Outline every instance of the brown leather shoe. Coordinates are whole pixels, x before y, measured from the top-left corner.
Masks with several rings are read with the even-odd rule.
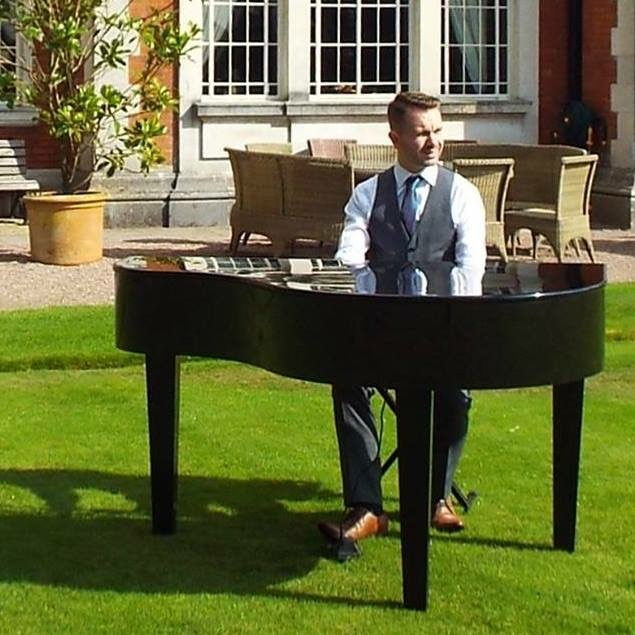
[[[437,504],[432,518],[431,525],[434,529],[443,532],[450,533],[462,531],[464,528],[464,523],[456,513],[450,500],[448,499],[441,499]]]
[[[335,542],[342,540],[358,541],[371,536],[376,536],[385,535],[388,531],[389,520],[387,514],[376,515],[364,507],[356,507],[349,510],[339,524],[326,522],[322,522],[318,523],[318,528],[327,540]]]

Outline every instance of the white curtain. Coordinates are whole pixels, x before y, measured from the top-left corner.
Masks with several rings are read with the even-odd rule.
[[[480,66],[481,62],[478,44],[480,44],[480,22],[479,17],[482,10],[476,7],[468,8],[463,8],[449,7],[451,29],[454,31],[455,39],[461,46],[464,56],[465,84],[479,84],[481,80]],[[477,87],[476,92],[480,92]]]
[[[211,0],[213,11],[213,26],[214,30],[213,34],[215,42],[221,41],[222,37],[229,29],[231,6],[225,3],[221,5],[214,2],[214,0]]]

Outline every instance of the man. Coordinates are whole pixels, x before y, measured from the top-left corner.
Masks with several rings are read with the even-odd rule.
[[[359,184],[345,207],[345,225],[336,255],[355,275],[357,291],[363,293],[396,293],[407,294],[442,293],[433,286],[440,270],[447,271],[447,291],[453,294],[479,295],[486,261],[484,207],[478,190],[466,179],[439,165],[443,146],[440,100],[422,93],[405,92],[397,95],[388,107],[389,136],[397,152],[397,163],[390,169]],[[388,517],[383,510],[378,436],[370,403],[371,389],[357,386],[333,386],[332,394],[342,476],[344,502],[348,510],[340,523],[322,522],[317,526],[329,541],[354,541],[388,532]],[[467,434],[470,399],[464,390],[442,390],[434,393],[434,453],[431,526],[439,531],[454,532],[465,528],[450,501],[451,487]],[[421,333],[422,337],[434,337],[429,333]]]

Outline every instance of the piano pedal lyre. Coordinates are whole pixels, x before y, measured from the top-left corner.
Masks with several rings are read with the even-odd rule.
[[[467,513],[470,509],[478,497],[478,493],[472,490],[466,494],[456,483],[452,483],[452,494],[456,501],[462,508]],[[376,387],[377,392],[379,393],[393,413],[396,413],[396,403],[393,397],[386,388]],[[398,448],[396,447],[390,455],[382,465],[381,472],[382,478],[398,457]]]

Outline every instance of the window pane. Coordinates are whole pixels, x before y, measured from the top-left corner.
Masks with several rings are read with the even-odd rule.
[[[505,95],[507,90],[507,57],[508,53],[507,40],[508,29],[507,20],[508,16],[506,0],[441,0],[442,16],[442,44],[441,69],[442,93],[473,95]]]
[[[231,49],[232,61],[232,74],[231,78],[232,82],[239,82],[244,83],[246,80],[246,66],[247,52],[245,46],[235,46]]]
[[[333,48],[323,48],[321,52],[321,68],[323,80],[333,82],[338,80],[336,72],[337,66],[336,50]]]
[[[277,87],[277,0],[203,0],[203,51],[207,51],[207,58],[214,61],[202,69],[202,81],[204,94],[223,95],[266,95],[275,94]],[[209,15],[213,15],[213,22],[208,19]]]
[[[400,77],[405,78],[409,77],[409,65],[408,50],[407,46],[401,46],[400,49]],[[402,85],[401,90],[407,90],[406,86]]]
[[[229,79],[229,47],[225,46],[216,46],[214,49],[214,82],[227,82]]]
[[[450,82],[464,82],[464,70],[462,49],[458,47],[450,47]]]
[[[395,19],[395,13],[394,9],[384,9],[386,8],[380,10],[380,42],[396,42]]]
[[[311,0],[311,68],[310,89],[312,94],[359,91],[363,93],[386,92],[397,92],[407,85],[408,59],[408,18],[409,0]],[[332,54],[326,53],[332,45],[342,45],[335,64],[340,76],[334,79]],[[334,82],[346,83],[346,86],[336,86]]]
[[[340,49],[340,77],[341,81],[354,83],[356,79],[356,70],[355,66],[356,60],[356,49],[353,47],[344,47]]]
[[[217,42],[227,42],[229,39],[229,8],[221,5],[214,8],[214,30],[213,39]]]
[[[341,11],[341,25],[340,42],[356,42],[356,9],[352,8],[343,8]]]
[[[245,8],[239,5],[232,10],[232,39],[236,42],[247,42],[246,15]]]
[[[487,80],[492,81],[496,76],[496,63],[497,51],[495,47],[487,47],[485,51],[484,59],[485,63],[484,76]]]
[[[250,47],[249,52],[249,80],[252,82],[262,82],[264,75],[264,49],[261,47]]]
[[[380,80],[387,82],[394,80],[396,59],[395,54],[395,48],[382,47],[380,54]]]
[[[370,82],[374,80],[376,76],[377,60],[377,48],[365,47],[362,49],[361,68],[361,76],[362,82]]]
[[[274,4],[269,6],[268,13],[268,41],[271,43],[277,43],[278,40],[277,35],[277,8]]]
[[[496,14],[492,11],[483,11],[483,33],[484,41],[491,43],[496,42]]]
[[[409,36],[408,30],[409,26],[408,19],[408,12],[407,8],[402,8],[400,11],[400,32],[399,37],[401,42],[408,42]]]
[[[322,13],[321,26],[322,32],[321,34],[323,42],[333,43],[337,42],[337,11],[333,9],[325,9]]]
[[[507,70],[507,61],[508,57],[506,48],[501,48],[499,51],[499,65],[500,81],[506,83],[508,79]]]
[[[374,42],[378,40],[377,19],[377,10],[374,8],[364,8],[362,11],[362,26],[361,26],[364,39],[369,42]]]
[[[249,42],[264,42],[264,20],[263,7],[250,7],[249,12]]]

